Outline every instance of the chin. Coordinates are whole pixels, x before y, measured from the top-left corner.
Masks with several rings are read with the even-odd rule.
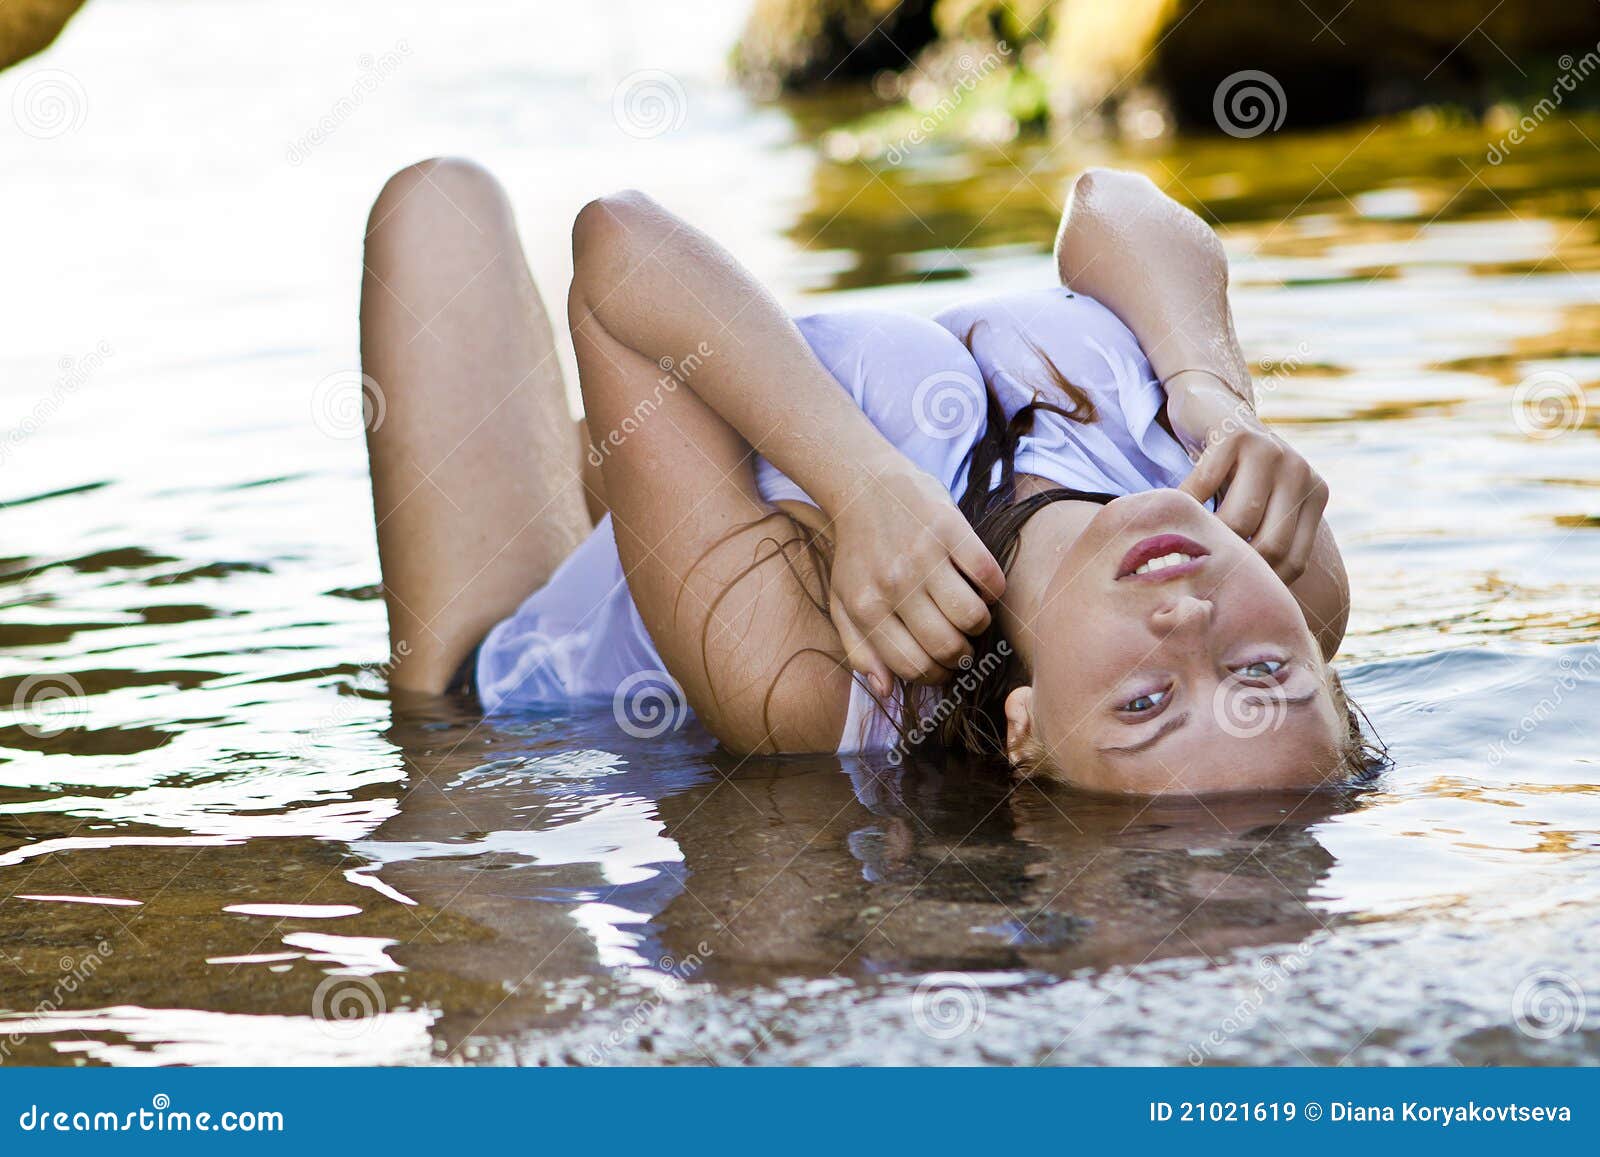
[[[1135,540],[1164,531],[1181,532],[1213,550],[1227,549],[1229,539],[1239,541],[1226,526],[1201,504],[1184,492],[1173,489],[1158,489],[1122,496],[1101,507],[1078,538],[1073,550],[1088,558],[1119,542]]]

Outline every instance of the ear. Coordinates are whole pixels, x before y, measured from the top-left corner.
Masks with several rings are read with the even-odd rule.
[[[1015,765],[1026,762],[1034,744],[1033,708],[1034,700],[1033,688],[1027,684],[1013,689],[1007,696],[1004,703],[1004,712],[1006,720],[1006,748],[1008,759]]]

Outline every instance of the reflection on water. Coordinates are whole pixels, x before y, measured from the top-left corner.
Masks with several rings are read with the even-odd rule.
[[[1600,461],[1595,452],[1600,302],[1596,126],[1551,120],[1498,167],[1483,164],[1483,131],[1420,119],[1301,138],[1183,142],[1132,155],[1024,139],[1000,151],[922,149],[891,170],[817,160],[825,109],[755,110],[696,71],[716,54],[606,13],[576,15],[575,45],[625,26],[634,40],[556,68],[488,6],[446,24],[431,6],[349,5],[322,46],[289,47],[278,15],[239,5],[243,45],[279,44],[306,67],[267,78],[225,50],[151,77],[126,46],[173,35],[184,9],[154,0],[91,11],[47,61],[83,73],[92,115],[59,141],[0,135],[16,220],[55,224],[6,237],[12,270],[60,270],[62,279],[13,275],[0,293],[19,340],[0,351],[5,422],[0,603],[0,774],[0,1056],[31,1063],[526,1063],[1574,1061],[1599,1046],[1600,799],[1591,720],[1600,712]],[[1268,410],[1328,476],[1357,599],[1345,678],[1393,748],[1397,766],[1367,790],[1326,796],[1151,804],[1086,798],[963,763],[729,759],[692,727],[644,742],[619,735],[607,713],[544,713],[486,723],[443,703],[390,704],[379,671],[385,646],[361,445],[317,406],[318,384],[353,366],[355,273],[364,203],[386,172],[423,151],[479,154],[508,177],[540,276],[558,283],[565,221],[586,196],[622,183],[647,185],[718,231],[796,303],[936,307],[959,295],[1040,283],[1063,180],[1085,163],[1134,164],[1223,226],[1235,269],[1236,310]],[[611,85],[675,52],[689,110],[679,130],[642,141],[611,121]],[[406,63],[300,165],[282,154],[357,75],[354,58],[406,38]],[[211,162],[176,186],[143,147],[171,132],[207,149]],[[124,84],[149,100],[97,99]]]

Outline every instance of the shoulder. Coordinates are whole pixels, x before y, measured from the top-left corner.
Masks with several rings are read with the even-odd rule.
[[[965,369],[972,366],[970,354],[957,336],[933,319],[891,310],[853,309],[818,313],[796,318],[795,323],[817,356],[838,377],[838,367],[879,372],[896,371],[902,376],[944,369]]]
[[[1092,297],[1057,286],[1043,288],[983,297],[962,302],[938,314],[935,319],[939,326],[975,346],[987,342],[1026,339],[1036,343],[1056,335],[1137,344],[1132,333],[1111,310]]]

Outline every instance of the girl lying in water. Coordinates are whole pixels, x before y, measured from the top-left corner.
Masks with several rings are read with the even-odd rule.
[[[1155,794],[1314,786],[1363,774],[1370,752],[1329,661],[1341,642],[1350,603],[1344,568],[1323,514],[1328,487],[1296,452],[1258,420],[1226,299],[1226,258],[1210,229],[1139,176],[1097,170],[1078,178],[1055,245],[1062,285],[967,303],[932,320],[890,312],[839,312],[794,319],[714,241],[637,192],[597,199],[577,216],[569,314],[587,420],[573,425],[544,307],[527,271],[506,196],[489,174],[466,161],[433,160],[402,170],[382,190],[369,224],[362,306],[362,362],[385,403],[368,443],[397,689],[474,692],[486,710],[624,697],[642,680],[671,678],[703,724],[726,746],[746,752],[902,751],[915,742],[965,748],[1087,789]]]

